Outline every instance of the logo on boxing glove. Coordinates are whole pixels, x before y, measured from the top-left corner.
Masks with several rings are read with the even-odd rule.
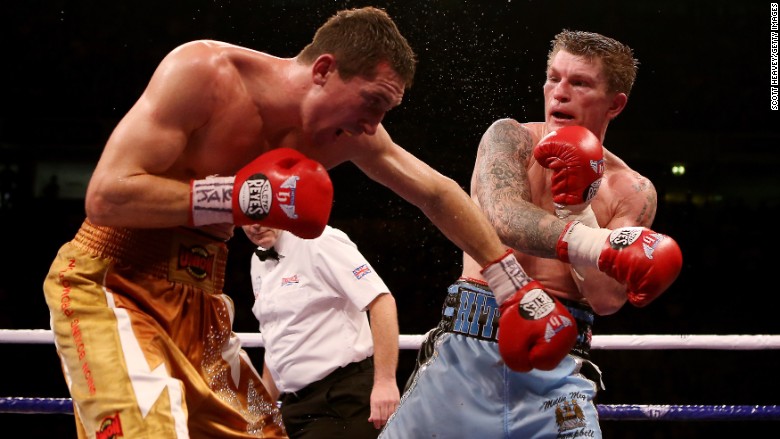
[[[602,181],[602,179],[600,178],[591,183],[586,189],[583,195],[583,199],[587,202],[591,200],[596,196]]]
[[[572,326],[572,321],[568,318],[562,315],[557,315],[550,318],[545,328],[545,333],[544,337],[545,341],[549,343],[555,335],[567,327]]]
[[[593,160],[589,160],[589,165],[594,174],[600,176],[590,184],[585,190],[583,195],[583,199],[586,203],[596,196],[597,193],[602,181],[601,175],[603,175],[605,168],[604,159],[597,160]]]
[[[543,318],[550,314],[555,308],[555,301],[546,293],[540,289],[532,289],[523,296],[519,303],[518,308],[521,316],[527,320],[538,320]]]
[[[648,259],[653,259],[653,254],[657,246],[665,239],[665,235],[657,233],[652,233],[644,237],[643,248],[645,255]]]
[[[633,244],[634,244],[641,234],[643,228],[637,227],[625,227],[623,228],[616,229],[609,235],[609,242],[611,249],[618,250],[628,247]]]
[[[280,203],[280,207],[287,216],[292,219],[297,219],[298,217],[295,211],[295,199],[298,176],[291,176],[281,185],[279,190],[276,195],[276,199]]]
[[[526,293],[520,301],[518,305],[519,314],[526,320],[538,320],[546,317],[555,311],[556,305],[554,299],[541,289],[534,289]],[[544,334],[544,340],[548,343],[561,331],[565,328],[572,326],[572,321],[564,315],[557,314],[550,316],[545,325]]]
[[[595,174],[599,175],[603,175],[605,168],[604,159],[599,159],[601,160],[591,160],[589,161],[591,169],[592,169]]]
[[[609,237],[609,242],[611,249],[620,250],[634,244],[641,235],[644,229],[640,227],[627,227],[614,230]],[[658,245],[665,239],[665,235],[653,232],[645,235],[643,238],[642,247],[644,254],[647,259],[653,259],[653,254]]]
[[[272,202],[272,190],[271,185],[267,177],[260,173],[252,175],[243,182],[238,195],[238,200],[241,211],[248,217],[253,220],[262,220],[269,214]]]

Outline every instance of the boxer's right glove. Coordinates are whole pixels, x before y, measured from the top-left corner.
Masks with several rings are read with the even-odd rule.
[[[503,257],[485,267],[481,273],[488,283],[495,296],[500,308],[498,346],[503,360],[510,369],[520,372],[527,372],[534,368],[542,370],[552,370],[565,358],[576,342],[577,332],[576,322],[566,308],[556,299],[545,291],[540,283],[527,276],[512,252],[508,251]]]
[[[637,307],[644,307],[661,295],[676,279],[682,268],[682,255],[678,244],[670,237],[643,227],[624,227],[613,230],[605,229],[593,229],[573,220],[568,224],[559,238],[556,249],[558,258],[577,267],[597,266],[599,270],[626,285],[628,299],[631,304]]]
[[[327,172],[321,164],[292,149],[278,148],[263,154],[244,167],[233,177],[215,177],[191,181],[190,225],[197,226],[228,223],[239,225],[257,223],[269,227],[286,230],[306,240],[320,236],[328,221],[332,205],[333,191],[332,184]]]

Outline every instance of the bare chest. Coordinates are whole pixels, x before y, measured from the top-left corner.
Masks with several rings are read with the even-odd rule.
[[[193,132],[182,155],[179,165],[182,170],[200,177],[211,175],[232,175],[253,159],[265,152],[275,147],[267,137],[262,119],[253,108],[245,106],[231,106],[214,113],[207,123]]]
[[[552,171],[544,168],[533,159],[528,169],[528,179],[532,201],[533,204],[540,207],[551,214],[555,212],[552,196],[552,186],[551,179]],[[610,221],[615,214],[614,204],[608,201],[614,199],[613,190],[609,178],[605,175],[602,181],[596,196],[591,200],[591,206],[599,223],[602,227]]]

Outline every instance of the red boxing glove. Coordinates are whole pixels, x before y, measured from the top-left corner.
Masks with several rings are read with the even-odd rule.
[[[531,280],[525,273],[510,250],[500,259],[484,268],[482,274],[493,291],[500,308],[498,344],[500,353],[505,363],[510,369],[520,372],[527,372],[534,368],[542,370],[552,370],[566,357],[576,342],[577,330],[575,321],[567,309],[557,300],[545,291],[539,282]]]
[[[661,295],[676,279],[681,271],[682,263],[682,255],[678,244],[670,237],[642,227],[625,227],[613,231],[604,246],[598,261],[599,270],[616,279],[624,281],[627,287],[628,302],[637,307],[644,307]]]
[[[545,291],[539,282],[533,281],[521,289],[500,306],[499,333],[498,341],[500,354],[509,368],[521,372],[527,372],[532,369],[553,370],[571,350],[576,342],[577,330],[575,321],[565,306]]]
[[[321,164],[292,149],[280,148],[264,154],[248,164],[238,172],[235,178],[232,205],[235,225],[259,223],[269,227],[287,230],[304,239],[310,239],[320,236],[328,221],[332,205],[333,191],[332,184],[327,172]]]
[[[190,224],[196,226],[220,223],[231,223],[238,225],[257,223],[270,227],[286,230],[306,240],[320,236],[328,221],[332,205],[333,191],[332,184],[327,172],[321,164],[308,158],[299,152],[288,148],[279,148],[261,155],[240,170],[235,177],[217,177],[191,181],[191,211]]]
[[[534,149],[534,156],[541,166],[553,170],[552,179],[552,193],[556,211],[566,209],[571,205],[574,212],[581,211],[597,193],[604,171],[603,148],[598,138],[586,128],[579,126],[566,126],[550,133],[541,139]]]
[[[626,285],[628,299],[631,304],[638,307],[644,307],[661,295],[677,279],[682,267],[682,255],[678,244],[670,237],[643,227],[625,227],[613,230],[589,228],[575,221],[568,224],[561,235],[556,248],[558,258],[564,262],[569,262],[577,268],[596,265],[600,271]]]

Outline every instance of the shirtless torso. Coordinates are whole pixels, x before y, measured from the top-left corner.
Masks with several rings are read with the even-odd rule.
[[[627,166],[625,162],[605,148],[604,150],[605,172],[596,197],[592,200],[591,205],[600,227],[612,229],[625,226],[641,225],[649,227],[655,216],[656,194],[650,181]],[[538,257],[515,250],[516,257],[529,276],[541,282],[549,292],[559,297],[582,302],[586,298],[576,284],[569,265],[556,259]],[[533,148],[547,132],[544,123],[528,123],[517,125],[527,131],[531,143],[519,145],[517,156],[525,160],[524,168],[530,195],[530,202],[548,212],[554,214],[551,187],[551,178],[552,170],[542,167],[534,158],[532,152]],[[482,280],[480,273],[481,267],[472,260],[468,255],[464,255],[464,265],[463,276]],[[472,177],[472,198],[479,205],[475,192],[475,179]]]

